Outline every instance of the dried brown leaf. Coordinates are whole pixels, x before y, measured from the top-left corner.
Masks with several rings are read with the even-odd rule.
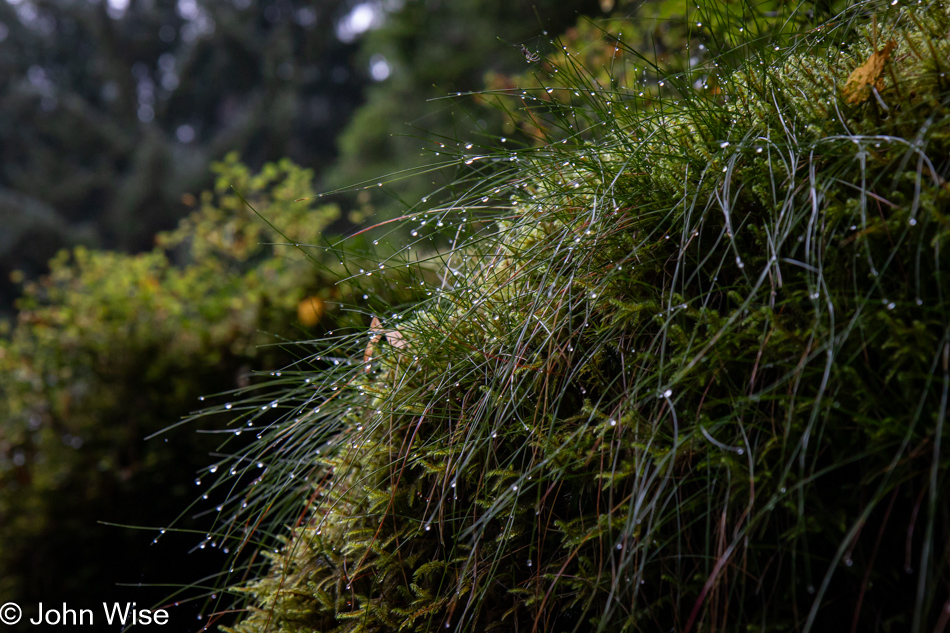
[[[854,70],[846,81],[843,92],[847,102],[851,104],[857,104],[866,100],[871,94],[871,89],[883,90],[883,75],[886,63],[892,51],[896,47],[896,43],[892,38],[881,51],[876,51],[868,58],[866,62]]]
[[[371,336],[365,351],[364,356],[365,371],[370,372],[370,362],[372,362],[374,346],[382,337],[386,338],[390,345],[397,349],[403,349],[408,345],[401,333],[395,329],[384,329],[378,317],[373,317],[370,327]]]

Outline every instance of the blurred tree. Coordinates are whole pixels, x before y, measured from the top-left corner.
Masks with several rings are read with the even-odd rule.
[[[235,149],[252,167],[286,156],[305,166],[321,169],[334,157],[334,136],[360,101],[364,77],[352,67],[356,44],[334,37],[335,24],[348,12],[345,0],[328,0],[316,3],[299,0],[98,0],[92,3],[63,0],[21,0],[0,3],[0,219],[5,227],[0,239],[0,310],[10,307],[15,290],[6,280],[15,267],[34,277],[61,246],[72,244],[133,250],[150,249],[155,232],[172,227],[193,201],[183,194],[210,185],[208,163]]]
[[[464,145],[496,144],[503,118],[500,112],[463,97],[466,92],[484,90],[484,74],[489,71],[512,73],[527,66],[519,46],[524,43],[533,51],[575,22],[580,14],[595,16],[602,15],[598,0],[470,0],[463,2],[432,0],[407,0],[399,10],[389,14],[382,26],[366,35],[360,50],[361,59],[379,81],[367,89],[367,101],[342,132],[339,141],[340,157],[327,175],[327,186],[344,187],[402,172],[371,201],[365,194],[360,201],[371,208],[381,204],[394,208],[418,202],[421,196],[432,191],[433,176],[407,178],[403,172],[439,161],[440,157],[467,151]],[[440,135],[447,148],[438,147]]]

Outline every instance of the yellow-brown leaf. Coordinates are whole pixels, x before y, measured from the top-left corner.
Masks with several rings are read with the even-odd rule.
[[[843,92],[847,102],[851,104],[858,104],[869,98],[872,88],[879,90],[883,89],[882,77],[886,63],[892,51],[896,46],[895,40],[890,40],[881,51],[877,51],[870,56],[865,63],[854,70],[846,81]]]

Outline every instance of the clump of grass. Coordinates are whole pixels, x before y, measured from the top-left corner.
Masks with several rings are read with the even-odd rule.
[[[585,68],[567,62],[557,67],[560,85],[581,98],[531,110],[532,124],[549,136],[539,148],[470,157],[463,163],[487,166],[463,178],[452,201],[411,215],[419,241],[434,226],[454,232],[451,250],[419,262],[408,250],[384,263],[398,284],[415,289],[412,302],[390,310],[366,330],[313,344],[321,350],[300,364],[271,405],[289,413],[260,433],[260,443],[230,459],[237,476],[260,464],[263,475],[230,496],[236,510],[221,532],[236,552],[259,546],[269,554],[226,581],[254,601],[236,631],[460,631],[939,630],[947,625],[949,530],[945,418],[950,387],[950,325],[946,301],[948,158],[947,4],[906,7],[864,1],[806,36],[783,41],[729,71],[719,67],[717,91],[697,90],[690,75],[667,75],[654,67],[649,107],[639,107],[639,87],[595,86]],[[255,504],[259,512],[242,519],[241,503]]]

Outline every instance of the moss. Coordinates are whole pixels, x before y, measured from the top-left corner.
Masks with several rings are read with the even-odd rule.
[[[597,120],[601,125],[514,156],[512,170],[466,181],[471,190],[452,203],[474,213],[429,212],[451,226],[467,226],[474,236],[446,257],[445,279],[428,303],[382,325],[398,332],[405,345],[380,347],[381,359],[323,382],[344,387],[326,400],[335,419],[329,452],[311,462],[312,502],[269,571],[243,589],[255,598],[251,613],[235,631],[542,630],[546,631],[733,630],[932,630],[950,581],[941,565],[948,552],[946,408],[950,385],[946,236],[948,87],[943,72],[950,18],[942,2],[922,10],[865,3],[779,52],[769,50],[725,75],[715,95],[673,75],[667,97],[649,108],[620,109],[616,92],[593,93],[578,116],[550,108],[548,130],[567,130],[564,120]],[[841,93],[851,73],[891,39],[896,43],[880,82],[864,101],[849,103]],[[301,407],[295,420],[317,434],[331,429]],[[582,70],[561,67],[564,85],[583,86]],[[479,215],[488,199],[498,215]],[[635,105],[636,87],[623,97]]]

